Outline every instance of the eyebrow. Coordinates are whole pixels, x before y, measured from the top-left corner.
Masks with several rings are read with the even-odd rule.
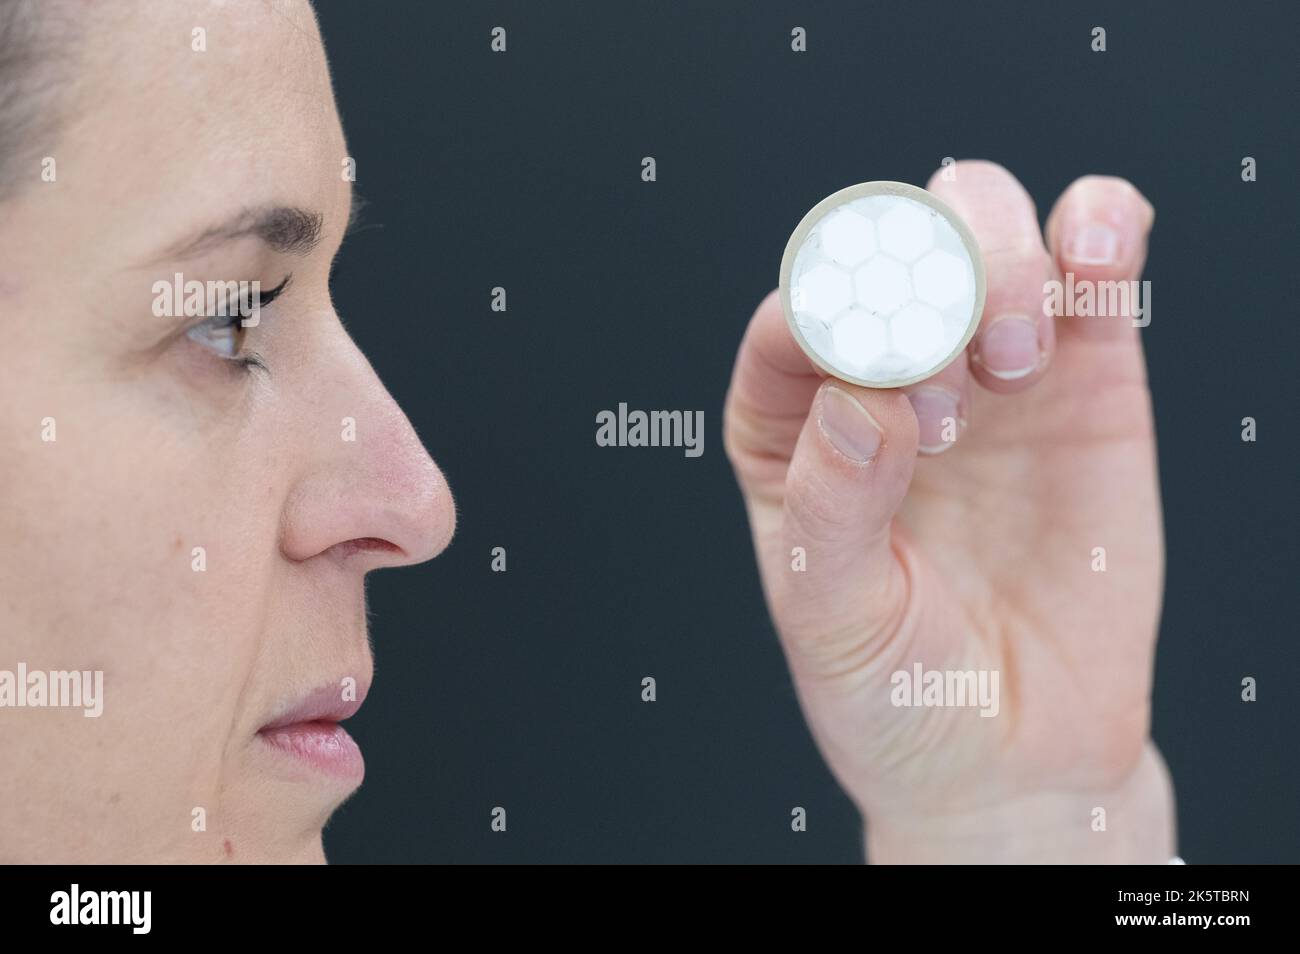
[[[208,228],[172,248],[162,257],[167,260],[185,259],[235,239],[251,236],[259,239],[276,252],[305,256],[317,246],[322,236],[323,217],[320,213],[292,206],[267,206],[242,210],[225,222]]]

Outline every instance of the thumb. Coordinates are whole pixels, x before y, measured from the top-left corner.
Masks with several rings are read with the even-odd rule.
[[[832,379],[821,385],[795,447],[786,476],[783,539],[790,560],[774,611],[793,666],[814,675],[827,676],[853,668],[875,654],[880,643],[896,630],[907,604],[907,576],[894,551],[891,522],[910,485],[918,444],[917,417],[901,391],[864,389]]]

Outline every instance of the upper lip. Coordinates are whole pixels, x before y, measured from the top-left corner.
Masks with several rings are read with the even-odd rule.
[[[365,682],[357,680],[354,700],[345,700],[343,680],[339,679],[309,692],[264,725],[259,732],[297,724],[316,722],[340,722],[354,715],[363,702],[369,687]]]

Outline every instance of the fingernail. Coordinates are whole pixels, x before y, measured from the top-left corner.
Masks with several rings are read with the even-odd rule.
[[[866,463],[874,457],[882,441],[882,431],[866,409],[848,393],[832,386],[826,388],[822,396],[819,424],[823,432],[834,447],[843,455],[860,463]]]
[[[977,357],[979,362],[991,375],[1002,380],[1015,380],[1026,376],[1036,370],[1041,360],[1041,348],[1039,340],[1037,322],[1028,316],[1021,314],[1007,314],[995,317],[988,327],[981,332],[977,346]]]
[[[960,397],[956,392],[941,386],[927,385],[910,392],[908,396],[918,420],[919,442],[919,452],[927,454],[936,454],[947,450],[956,440],[965,423],[960,407]]]
[[[1075,263],[1085,265],[1113,265],[1119,260],[1119,247],[1120,241],[1118,232],[1110,226],[1099,223],[1091,223],[1075,227],[1066,244],[1066,258]]]

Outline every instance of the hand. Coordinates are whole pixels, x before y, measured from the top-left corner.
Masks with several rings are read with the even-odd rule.
[[[1076,283],[1139,279],[1155,212],[1133,185],[1111,177],[1080,178],[1058,200],[1041,235],[1031,198],[1012,175],[992,162],[957,163],[954,182],[936,175],[926,187],[960,214],[977,236],[987,270],[987,297],[981,324],[967,352],[934,377],[902,390],[868,390],[824,377],[794,343],[775,292],[758,307],[741,345],[726,403],[725,442],[746,502],[764,589],[812,733],[837,778],[866,817],[870,861],[1114,861],[1166,863],[1174,852],[1172,791],[1162,761],[1149,739],[1152,667],[1163,583],[1163,545],[1151,406],[1138,330],[1129,316],[1055,318],[1043,315],[1044,283],[1071,271]],[[983,717],[977,707],[896,706],[901,680],[919,663],[924,671],[997,672],[997,715]]]

